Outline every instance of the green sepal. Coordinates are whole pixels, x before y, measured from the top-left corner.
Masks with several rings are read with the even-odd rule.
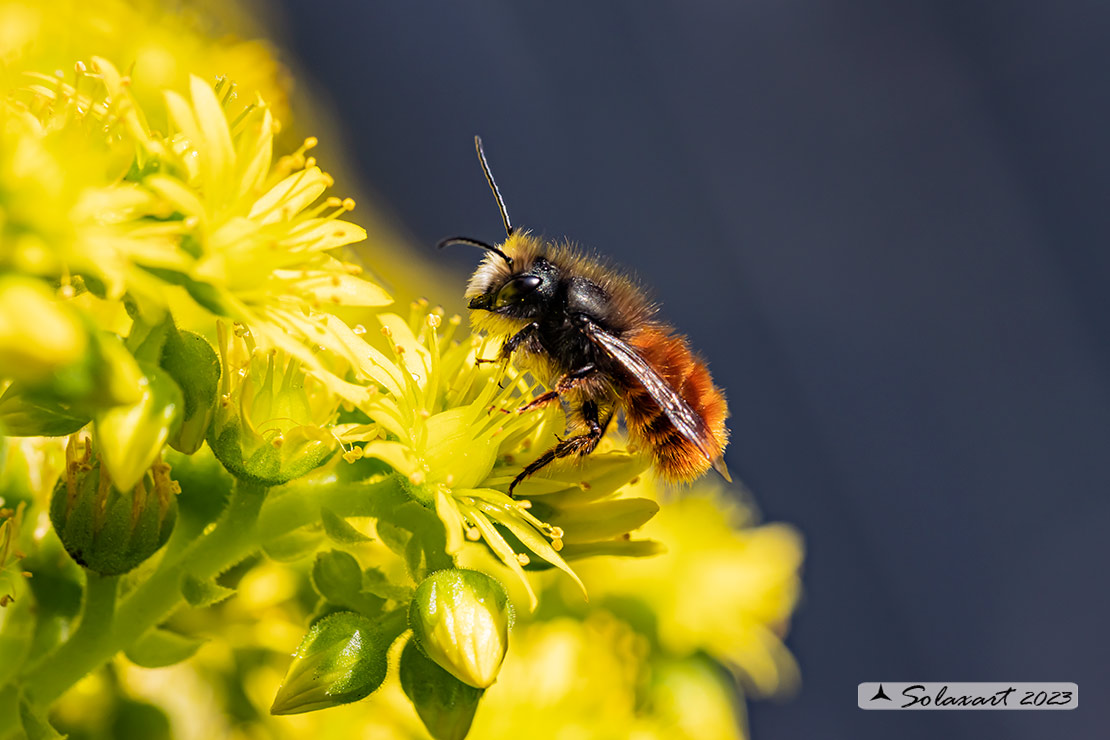
[[[203,580],[186,573],[182,580],[181,587],[182,594],[189,606],[198,607],[211,606],[228,598],[234,594],[235,590],[218,584],[214,579]]]
[[[376,523],[375,527],[378,535],[382,542],[394,553],[400,555],[404,555],[409,542],[413,536],[411,532],[392,523],[383,519],[379,519]]]
[[[174,379],[182,391],[184,402],[182,425],[178,432],[170,437],[169,444],[175,449],[186,454],[191,454],[197,451],[203,443],[213,419],[218,401],[221,370],[219,357],[207,340],[201,335],[185,330],[176,330],[171,327],[162,346],[160,364]]]
[[[269,558],[275,561],[283,563],[292,563],[303,559],[316,552],[325,541],[323,533],[315,527],[303,527],[268,540],[263,544],[262,549]]]
[[[363,590],[363,572],[357,560],[349,554],[338,550],[331,550],[317,555],[312,572],[312,580],[318,592],[331,603],[369,616],[379,613],[384,602],[383,598]]]
[[[156,668],[174,665],[193,656],[205,640],[186,636],[162,628],[154,627],[146,632],[125,650],[126,657],[133,663],[145,668]]]
[[[321,507],[321,518],[324,530],[329,539],[341,545],[351,545],[369,541],[370,538],[356,529],[343,518],[336,514],[326,507]]]
[[[229,472],[237,478],[267,487],[274,487],[306,475],[325,463],[335,454],[337,447],[334,438],[322,429],[315,430],[300,426],[297,436],[290,435],[280,448],[261,439],[251,440],[252,446],[247,448],[243,443],[242,420],[237,417],[220,427],[216,424],[210,425],[207,440],[216,456]]]
[[[236,314],[235,307],[227,305],[223,290],[208,283],[195,280],[181,272],[165,268],[143,267],[149,272],[167,282],[182,286],[197,303],[212,313],[218,316],[231,317]],[[187,239],[183,243],[183,247],[191,242]]]
[[[22,379],[16,378],[0,398],[0,428],[9,436],[63,436],[74,432],[89,423],[97,413],[105,413],[114,408],[132,405],[141,400],[144,380],[139,366],[116,336],[91,330],[87,354],[80,364],[59,368],[45,378]]]
[[[387,600],[392,600],[401,603],[406,603],[410,600],[414,589],[410,587],[398,585],[391,582],[386,574],[379,569],[371,567],[365,570],[363,576],[363,590]]]
[[[437,740],[463,740],[468,733],[480,700],[485,690],[470,686],[460,681],[425,656],[413,640],[405,646],[400,659],[399,674],[402,689],[413,705],[429,733]]]
[[[434,511],[425,507],[416,501],[408,501],[394,508],[388,515],[396,525],[412,535],[406,539],[401,554],[414,581],[419,582],[433,571],[454,567],[454,561],[446,552],[446,540],[443,526]]]

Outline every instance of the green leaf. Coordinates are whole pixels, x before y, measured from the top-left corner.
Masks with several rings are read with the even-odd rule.
[[[391,582],[383,571],[377,568],[370,567],[364,571],[363,582],[363,590],[385,599],[401,602],[407,602],[411,597],[413,589],[408,586],[397,585]]]
[[[91,421],[91,415],[75,409],[73,405],[53,397],[49,393],[34,392],[18,381],[14,381],[0,397],[0,427],[4,434],[11,436],[64,436],[77,431]]]
[[[363,591],[363,572],[357,560],[349,554],[338,550],[331,550],[317,555],[313,568],[312,577],[316,589],[331,603],[369,615],[379,613],[385,599]]]
[[[410,640],[402,652],[399,673],[403,691],[412,702],[427,730],[437,740],[463,740],[468,733],[479,702],[484,693],[484,689],[475,688],[460,681],[421,653],[415,642]]]
[[[406,545],[402,554],[414,580],[419,581],[431,571],[454,567],[454,561],[446,552],[446,537],[443,525],[434,511],[414,501],[409,501],[395,508],[390,514],[396,524],[412,534]]]
[[[156,626],[145,633],[124,652],[127,658],[137,665],[146,668],[157,668],[172,665],[190,658],[205,640],[185,636]]]
[[[427,563],[425,550],[422,545],[419,538],[415,536],[408,542],[404,555],[406,565],[413,580],[418,582],[424,579],[428,574],[429,568]]]
[[[140,738],[144,740],[173,740],[173,735],[169,719],[160,708],[152,704],[120,697],[115,708],[110,727],[103,731],[108,738]]]
[[[160,364],[173,378],[180,387],[184,398],[183,420],[181,429],[169,439],[169,444],[176,449],[187,454],[195,453],[202,445],[213,418],[219,395],[219,382],[221,374],[220,360],[213,348],[203,336],[189,331],[177,331],[171,326],[161,351]]]
[[[310,555],[318,549],[324,540],[324,534],[317,528],[301,528],[270,540],[264,544],[263,549],[267,556],[276,561],[286,563],[298,561]]]
[[[234,590],[218,584],[214,579],[202,580],[187,574],[183,578],[181,591],[188,604],[194,607],[201,607],[213,605],[222,601],[234,594]]]
[[[44,713],[30,702],[25,695],[21,695],[19,701],[19,714],[23,730],[28,740],[58,740],[68,737],[57,732],[46,718]]]
[[[329,539],[337,543],[347,545],[370,541],[369,537],[360,532],[344,519],[325,507],[321,507],[321,516],[324,530]]]
[[[390,550],[399,555],[404,555],[407,546],[409,541],[412,537],[412,533],[405,529],[387,521],[379,519],[376,525],[376,531],[382,541]]]

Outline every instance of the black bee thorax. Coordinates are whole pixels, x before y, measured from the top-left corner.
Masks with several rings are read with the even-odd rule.
[[[596,360],[596,349],[575,323],[564,314],[560,316],[548,316],[545,320],[541,320],[537,329],[537,337],[545,352],[561,372],[572,372]]]

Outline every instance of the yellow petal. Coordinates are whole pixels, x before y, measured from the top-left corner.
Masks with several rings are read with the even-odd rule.
[[[363,279],[344,273],[327,271],[291,270],[275,270],[272,275],[278,280],[286,282],[285,292],[299,292],[307,294],[320,304],[330,304],[347,306],[374,307],[386,306],[392,303],[391,297],[380,287]]]
[[[352,223],[336,219],[317,218],[306,220],[292,229],[287,237],[281,240],[280,246],[291,251],[306,252],[324,251],[365,240],[367,235],[364,229]]]
[[[188,143],[190,148],[197,149],[202,146],[203,139],[202,132],[192,108],[183,96],[171,90],[165,90],[164,96],[171,121]]]
[[[436,512],[444,526],[446,537],[446,544],[445,548],[448,554],[455,554],[459,552],[465,542],[464,532],[465,528],[463,520],[453,497],[448,495],[444,490],[437,488],[435,495],[435,504]]]
[[[272,116],[268,108],[264,108],[260,116],[254,116],[246,123],[247,128],[240,136],[237,148],[237,162],[244,163],[239,179],[239,188],[238,197],[252,196],[260,193],[270,169],[272,158],[273,129],[274,125]]]
[[[265,224],[288,220],[319,198],[330,184],[332,180],[317,167],[310,167],[286,177],[256,201],[248,216]]]
[[[479,530],[483,538],[501,561],[515,573],[525,588],[529,597],[530,609],[534,612],[538,604],[538,599],[514,551],[504,538],[489,521],[484,514],[474,507],[456,499],[460,513]]]
[[[494,506],[483,501],[475,500],[475,507],[506,528],[526,547],[534,554],[568,574],[580,588],[584,596],[588,601],[588,593],[582,581],[544,537],[530,525],[524,522],[502,507]]]
[[[408,446],[396,441],[376,440],[365,444],[363,455],[384,461],[400,473],[407,476],[417,471],[419,463]]]
[[[234,184],[232,178],[235,156],[225,113],[212,87],[198,76],[190,75],[190,87],[197,124],[203,137],[203,147],[200,152],[206,175],[207,196],[212,203],[224,203]]]
[[[153,174],[143,179],[143,183],[161,197],[170,203],[172,207],[183,214],[205,220],[205,208],[195,191],[184,184],[178,179],[162,174]]]

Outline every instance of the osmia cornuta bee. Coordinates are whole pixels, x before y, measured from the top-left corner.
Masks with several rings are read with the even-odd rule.
[[[497,360],[504,362],[515,357],[519,365],[534,373],[551,389],[518,409],[521,413],[561,399],[568,409],[567,437],[526,466],[510,485],[508,494],[523,480],[559,458],[587,455],[594,450],[618,411],[623,411],[629,437],[649,449],[656,469],[668,481],[690,481],[713,468],[730,481],[722,456],[727,442],[727,404],[704,363],[692,353],[684,336],[655,318],[656,309],[634,282],[617,270],[568,246],[544,241],[513,227],[485,157],[479,136],[474,139],[481,166],[498,206],[508,238],[499,247],[466,236],[444,239],[438,247],[459,243],[480,247],[488,252],[468,283],[466,292],[473,329],[505,338]]]

